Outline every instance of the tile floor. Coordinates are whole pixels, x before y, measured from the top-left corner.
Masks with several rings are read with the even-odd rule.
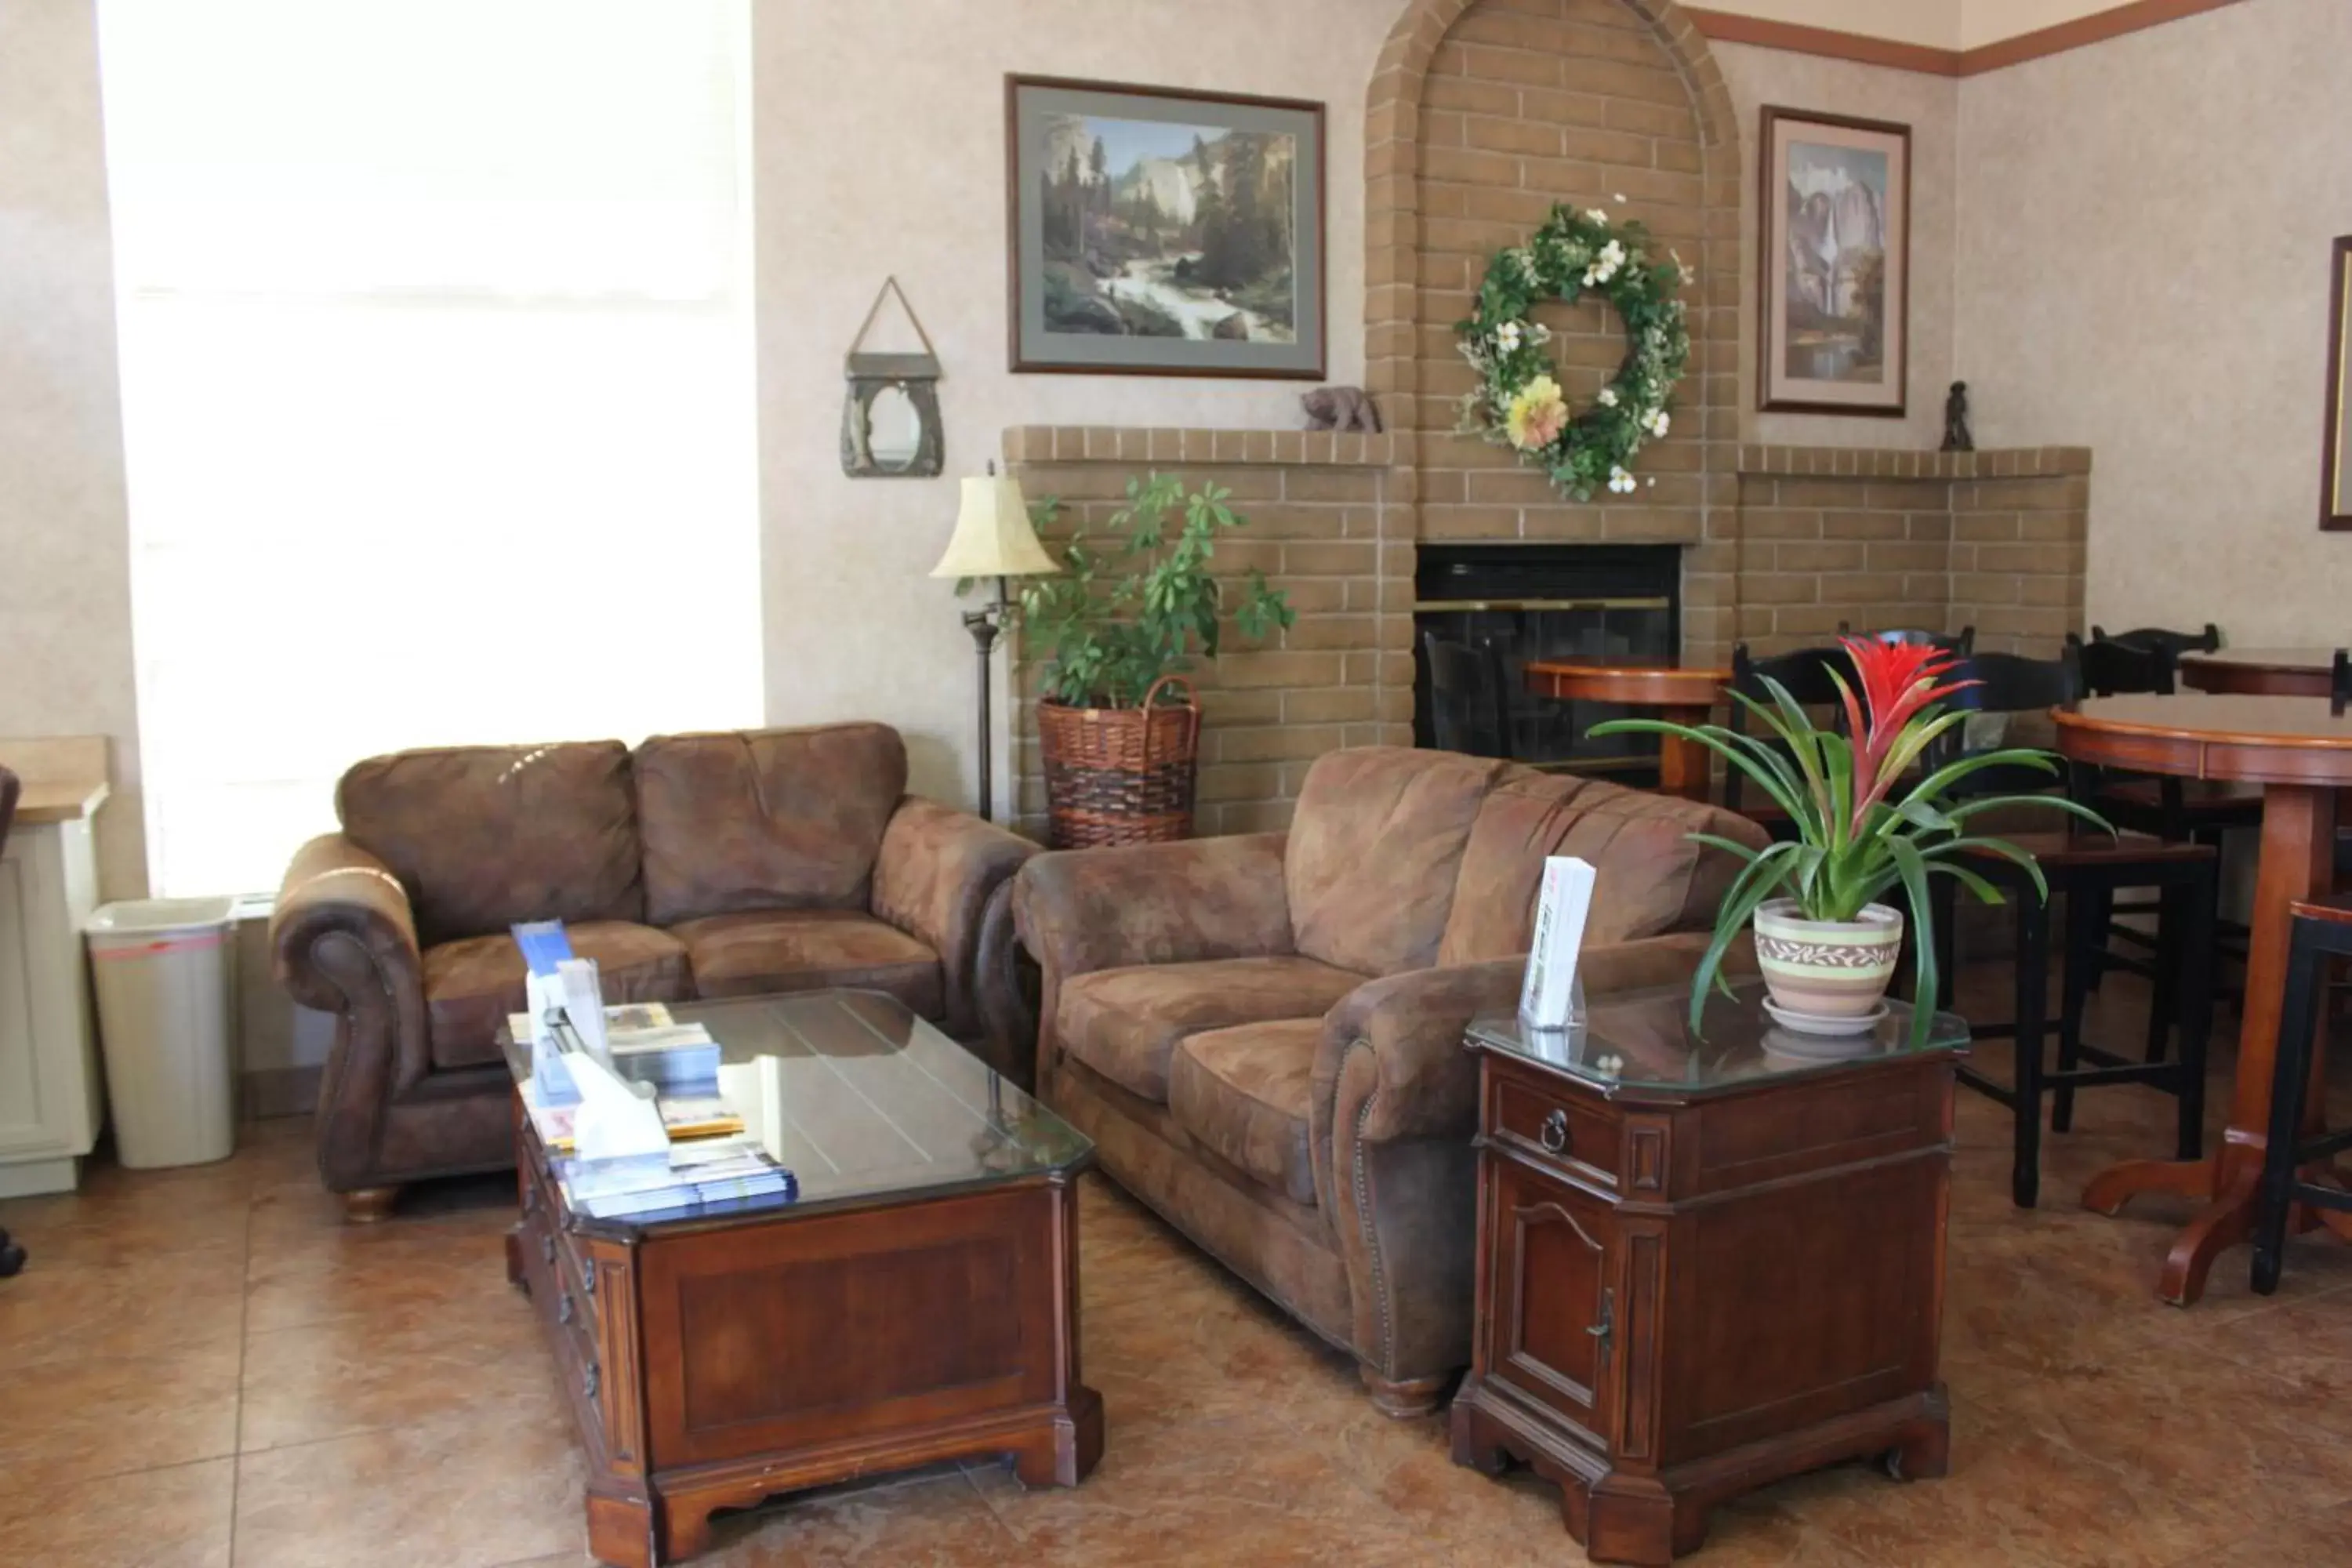
[[[27,1273],[0,1284],[0,1563],[48,1568],[574,1568],[581,1563],[580,1468],[531,1313],[502,1275],[509,1189],[498,1181],[444,1185],[382,1227],[346,1228],[310,1173],[304,1123],[256,1126],[226,1165],[149,1175],[97,1168],[78,1197],[0,1202],[0,1217],[34,1252]],[[2169,1102],[2136,1088],[2084,1097],[2074,1134],[2048,1139],[2044,1207],[2021,1214],[2007,1202],[2004,1113],[1962,1094],[1944,1363],[1956,1413],[1951,1477],[1903,1487],[1857,1465],[1784,1482],[1718,1513],[1703,1565],[1944,1565],[2352,1564],[2352,1248],[2299,1241],[2277,1298],[2249,1296],[2243,1250],[2230,1254],[2204,1303],[2185,1312],[2158,1304],[2148,1287],[2182,1206],[2154,1200],[2114,1221],[2074,1206],[2084,1176],[2115,1157],[2162,1152]],[[1292,1325],[1108,1184],[1090,1179],[1084,1197],[1084,1367],[1107,1401],[1109,1439],[1101,1468],[1078,1490],[1027,1492],[1003,1468],[977,1466],[800,1500],[722,1521],[713,1564],[1578,1563],[1548,1490],[1524,1478],[1495,1482],[1450,1465],[1441,1421],[1387,1422],[1359,1395],[1350,1364]],[[2135,1037],[2122,996],[2110,1032]],[[2226,1094],[2227,1053],[2215,1061],[2216,1101]]]

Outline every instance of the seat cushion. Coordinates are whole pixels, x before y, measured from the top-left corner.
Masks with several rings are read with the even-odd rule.
[[[1129,967],[1093,972],[1068,979],[1060,987],[1055,1027],[1064,1048],[1098,1073],[1154,1104],[1168,1101],[1171,1058],[1181,1038],[1203,1030],[1278,1019],[1319,1019],[1335,1003],[1365,982],[1364,975],[1303,957],[1269,956]]]
[[[639,842],[628,751],[616,741],[522,747],[466,747],[409,752],[362,761],[347,771],[337,786],[336,811],[348,838],[385,863],[408,894],[421,943],[503,933],[517,921],[552,919],[572,921],[638,921],[644,918]]]
[[[667,928],[706,915],[789,908],[870,909],[872,874],[885,830],[906,792],[908,766],[903,742],[896,731],[879,723],[847,723],[810,728],[654,737],[635,752],[648,921]]]
[[[1324,1027],[1319,1018],[1300,1018],[1250,1024],[1190,1035],[1180,1043],[1171,1063],[1169,1106],[1171,1116],[1195,1140],[1241,1171],[1301,1205],[1312,1206],[1317,1200],[1309,1152],[1309,1099],[1314,1064]]]
[[[498,1061],[495,1036],[509,1016],[526,1007],[525,964],[510,935],[465,938],[427,947],[421,955],[430,1055],[436,1068],[451,1069]],[[588,921],[568,925],[567,933],[574,954],[595,961],[605,1002],[681,1001],[691,997],[686,947],[673,937],[651,927],[619,921]]]
[[[860,911],[831,910],[771,910],[709,916],[679,923],[671,931],[687,946],[695,994],[703,997],[736,996],[839,987],[877,990],[892,994],[926,1017],[939,1018],[944,1002],[940,956],[928,944]]]

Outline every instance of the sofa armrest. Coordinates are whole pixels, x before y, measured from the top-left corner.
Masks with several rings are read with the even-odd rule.
[[[1009,948],[1009,937],[992,942],[984,936],[992,916],[1001,923],[1010,918],[1004,900],[992,897],[1039,848],[1034,843],[971,815],[920,797],[905,797],[885,829],[874,873],[872,905],[875,915],[930,945],[941,961],[947,1029],[953,1035],[969,1037],[980,1028],[981,962],[984,950]]]
[[[323,1073],[316,1133],[321,1173],[331,1188],[342,1192],[367,1185],[377,1170],[387,1110],[395,1098],[422,1083],[432,1071],[422,989],[422,959],[410,903],[401,884],[383,862],[338,833],[313,838],[297,852],[280,889],[268,928],[273,976],[296,1002],[337,1016],[336,1037]]]
[[[1294,952],[1283,866],[1286,834],[1269,833],[1041,854],[1024,868],[1015,888],[1014,910],[1021,939],[1052,979],[1130,965],[1283,954]]]
[[[349,963],[328,962],[337,938],[348,939],[385,980],[419,984],[421,955],[412,910],[404,889],[384,863],[339,833],[310,839],[297,853],[281,884],[268,928],[274,977],[297,1002],[320,1011],[341,1012],[348,1003],[344,984],[354,972]]]
[[[1516,1009],[1525,960],[1512,959],[1402,973],[1359,986],[1327,1015],[1311,1087],[1309,1147],[1319,1206],[1330,1216],[1350,1281],[1355,1350],[1370,1376],[1401,1388],[1434,1384],[1468,1361],[1476,1174],[1477,1060],[1462,1042],[1471,1018]],[[1591,949],[1581,958],[1587,998],[1688,980],[1710,938],[1686,931]],[[1753,964],[1740,956],[1743,942],[1725,965],[1734,974]]]

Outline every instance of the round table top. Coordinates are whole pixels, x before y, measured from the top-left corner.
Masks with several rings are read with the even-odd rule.
[[[1633,706],[1698,708],[1711,706],[1732,677],[1728,668],[1667,665],[1651,661],[1530,660],[1524,667],[1524,679],[1528,689],[1541,695],[1621,703]]]
[[[2232,647],[2211,651],[2185,651],[2178,658],[2181,683],[2209,692],[2326,697],[2330,694],[2334,649],[2330,647]]]
[[[2059,752],[2081,762],[2185,777],[2352,787],[2352,711],[2336,715],[2330,704],[2299,697],[2226,695],[2198,692],[2169,696],[2137,695],[2087,699],[2075,709],[2053,710]]]

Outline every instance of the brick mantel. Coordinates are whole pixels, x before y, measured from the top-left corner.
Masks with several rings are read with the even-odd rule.
[[[1019,426],[1003,433],[1003,457],[1030,496],[1064,503],[1049,542],[1103,522],[1123,503],[1129,480],[1156,468],[1226,489],[1249,526],[1219,545],[1218,563],[1236,571],[1257,565],[1293,599],[1299,623],[1264,646],[1234,641],[1218,668],[1199,672],[1205,710],[1199,828],[1209,833],[1282,826],[1308,762],[1334,746],[1411,742],[1414,562],[1419,542],[1638,541],[1682,544],[1685,658],[1719,662],[1738,641],[1767,653],[1822,641],[1839,628],[1976,629],[1981,647],[2048,654],[2081,622],[2091,452],[2075,447],[1960,452],[1749,445],[1735,448],[1725,503],[1707,507],[1464,507],[1433,503],[1416,448],[1448,437],[1427,434]],[[1014,769],[1024,822],[1042,826],[1042,781],[1031,714],[1035,678],[1015,645]]]

